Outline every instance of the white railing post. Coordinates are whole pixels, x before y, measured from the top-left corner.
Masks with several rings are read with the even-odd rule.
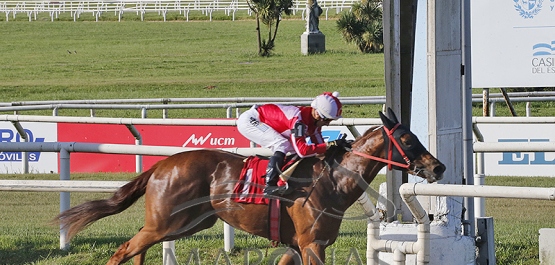
[[[476,173],[474,176],[474,185],[484,185],[485,183],[485,163],[484,159],[485,155],[483,152],[479,152],[481,153],[476,153]],[[476,219],[478,217],[485,217],[485,198],[481,197],[474,197],[474,203],[475,208],[474,210]]]
[[[141,155],[136,155],[136,163],[135,167],[136,173],[140,173],[142,172],[143,164],[143,156]],[[135,140],[135,144],[138,146],[142,145],[142,138],[140,138]]]
[[[70,153],[67,149],[63,148],[59,151],[60,157],[60,180],[70,180]],[[70,192],[60,192],[60,214],[70,208]],[[60,249],[65,250],[69,249],[69,242],[67,239],[67,230],[60,227]]]
[[[163,244],[163,265],[178,265],[178,263],[175,256],[175,241],[164,241]]]
[[[224,222],[224,250],[227,252],[231,252],[231,251],[234,247],[234,228],[228,224],[229,223]],[[232,118],[233,112],[231,107],[228,107],[226,113],[226,117],[228,118]]]
[[[24,142],[29,142],[29,138],[27,134],[24,129],[18,121],[12,121],[12,123],[20,136],[21,137],[19,138],[24,140]],[[21,152],[22,156],[22,173],[24,174],[28,174],[29,172],[29,164],[27,151],[26,150]]]

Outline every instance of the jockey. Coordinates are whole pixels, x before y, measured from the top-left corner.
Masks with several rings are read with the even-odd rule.
[[[248,139],[263,147],[271,149],[274,153],[269,162],[266,172],[266,186],[264,190],[265,196],[284,192],[287,188],[277,186],[278,178],[286,153],[293,152],[302,158],[324,153],[330,146],[339,145],[345,146],[344,139],[336,140],[326,143],[323,139],[321,132],[321,127],[328,124],[333,120],[341,118],[342,104],[338,98],[339,92],[326,92],[314,98],[310,107],[273,104],[255,105],[240,115],[237,121],[237,126],[240,133]],[[310,144],[305,140],[310,137]]]

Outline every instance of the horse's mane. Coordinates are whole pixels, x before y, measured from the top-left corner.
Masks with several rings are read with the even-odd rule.
[[[380,126],[373,126],[366,130],[362,135],[358,137],[353,141],[351,143],[352,146],[362,143],[374,132],[378,130],[378,129],[382,127],[382,125],[378,125]],[[326,151],[325,155],[325,159],[328,159],[326,160],[337,158],[341,156],[348,151],[345,149],[340,149],[336,147],[333,147]]]
[[[365,136],[370,133],[375,131],[382,127],[384,125],[378,125],[370,127],[367,131],[364,131],[366,132],[362,135]]]
[[[373,126],[371,127],[367,130],[359,137],[357,137],[353,143],[354,144],[363,139],[367,138],[369,134],[370,134],[376,131],[382,127],[384,125],[376,125],[378,126]]]

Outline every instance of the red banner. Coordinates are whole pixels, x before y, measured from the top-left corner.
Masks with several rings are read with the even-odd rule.
[[[235,126],[170,126],[148,125],[137,125],[136,128],[142,136],[143,145],[192,147],[203,148],[217,148],[250,147],[250,142],[240,134]],[[124,144],[135,144],[135,139],[125,125],[88,124],[80,124],[58,123],[58,142],[78,142]],[[72,153],[70,160],[71,172],[135,172],[135,155],[98,154],[90,153]],[[153,164],[166,157],[154,156],[143,156],[143,170],[150,168]]]

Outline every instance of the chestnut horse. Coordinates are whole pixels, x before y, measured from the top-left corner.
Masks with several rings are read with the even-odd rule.
[[[68,239],[87,226],[101,218],[119,213],[133,204],[139,198],[145,194],[145,225],[133,238],[120,246],[107,264],[121,264],[134,257],[134,264],[143,264],[146,251],[156,243],[178,239],[211,227],[220,219],[234,227],[255,235],[270,239],[268,205],[236,203],[232,198],[234,187],[237,182],[244,163],[245,156],[217,150],[196,150],[176,154],[158,162],[153,167],[122,187],[109,199],[85,202],[62,213],[55,219],[68,231]],[[379,113],[384,125],[371,128],[352,143],[351,148],[330,148],[323,159],[315,157],[302,159],[288,182],[293,192],[280,197],[282,207],[281,214],[280,241],[290,247],[282,257],[278,264],[315,264],[323,264],[325,257],[325,248],[335,242],[344,213],[362,194],[381,169],[385,166],[406,171],[432,182],[441,179],[446,167],[427,151],[411,131],[400,123],[389,108],[387,118],[383,113]]]

